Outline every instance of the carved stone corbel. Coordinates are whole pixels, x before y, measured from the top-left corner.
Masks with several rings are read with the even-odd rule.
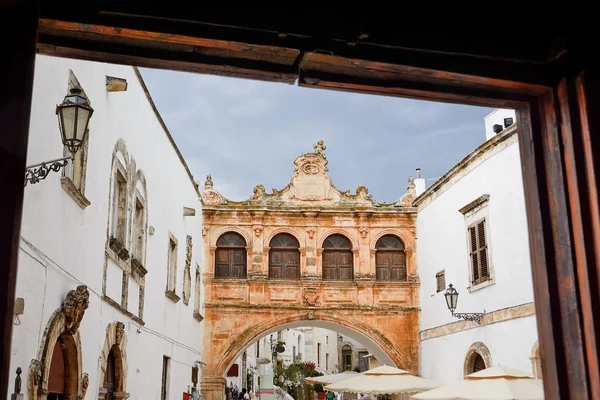
[[[85,311],[89,305],[89,292],[87,286],[81,285],[74,290],[69,291],[63,302],[62,308],[65,318],[65,330],[74,335],[77,331],[83,318]]]

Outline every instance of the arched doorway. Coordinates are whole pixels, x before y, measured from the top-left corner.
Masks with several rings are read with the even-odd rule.
[[[352,347],[347,344],[342,347],[342,370],[345,371],[351,371],[352,369]]]
[[[353,255],[351,242],[344,236],[340,234],[335,234],[328,237],[323,243],[322,266],[322,280],[353,280]]]
[[[215,257],[215,278],[225,278],[242,279],[246,278],[247,272],[247,263],[246,259],[247,253],[245,239],[239,234],[235,232],[227,232],[220,237],[217,241],[217,247]]]
[[[74,398],[77,392],[77,386],[78,382],[77,375],[77,360],[74,340],[69,335],[63,334],[56,341],[53,348],[48,377],[48,391],[47,400],[61,400]]]
[[[287,233],[279,233],[270,241],[269,260],[269,279],[279,279],[296,280],[300,279],[300,259],[299,244],[295,237]]]
[[[103,388],[106,390],[104,400],[113,400],[116,389],[115,359],[114,350],[111,349],[107,357],[106,371],[104,377]]]
[[[406,259],[404,249],[404,245],[400,239],[394,235],[388,234],[380,238],[376,243],[376,279],[379,281],[405,281],[407,276]]]

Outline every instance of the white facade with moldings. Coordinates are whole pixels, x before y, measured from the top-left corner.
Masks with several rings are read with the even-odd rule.
[[[497,134],[487,134],[488,140],[437,181],[414,201],[418,207],[417,230],[417,252],[419,263],[421,315],[420,321],[421,349],[421,373],[423,377],[444,382],[458,381],[472,370],[477,351],[486,364],[502,364],[538,374],[531,358],[537,346],[537,330],[533,304],[533,286],[517,127],[513,124]],[[451,282],[459,293],[456,313],[487,312],[481,324],[456,319],[447,308],[444,292]],[[501,124],[511,113],[505,109],[488,115],[485,125],[490,130],[494,123]],[[438,276],[442,271],[446,280],[438,285]],[[485,240],[480,236],[480,227],[485,231]],[[471,237],[470,226],[474,229]]]
[[[87,390],[86,399],[103,398],[103,379],[108,351],[114,343],[119,349],[118,362],[121,397],[132,399],[161,399],[164,355],[169,358],[166,376],[167,398],[178,400],[192,383],[192,368],[202,357],[202,303],[201,282],[196,282],[196,271],[202,276],[202,214],[198,191],[171,137],[156,111],[136,69],[132,67],[42,56],[37,56],[27,161],[29,165],[65,156],[54,110],[67,93],[67,86],[78,81],[95,110],[90,122],[84,175],[85,187],[65,179],[62,172],[51,172],[45,180],[25,187],[16,297],[24,299],[24,312],[15,323],[12,341],[11,382],[17,367],[21,367],[25,398],[43,398],[49,376],[34,381],[32,360],[38,360],[46,373],[51,362],[42,350],[46,343],[53,348],[57,336],[63,335],[65,318],[60,308],[67,293],[81,285],[87,286],[89,303],[73,341],[66,336],[61,336],[65,342],[75,343],[77,354],[64,353],[80,363],[75,378],[73,397]],[[119,217],[115,217],[115,164],[123,168],[123,224],[121,258],[109,244]],[[169,237],[177,238],[174,293],[166,296]],[[117,77],[118,85],[107,85],[107,77]],[[191,237],[191,260],[187,252],[187,236]],[[123,329],[116,333],[121,321]],[[53,313],[57,322],[52,326]]]

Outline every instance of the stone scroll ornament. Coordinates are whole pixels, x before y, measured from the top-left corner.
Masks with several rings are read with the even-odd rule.
[[[62,307],[62,311],[65,316],[65,330],[74,335],[77,331],[83,318],[85,311],[89,305],[89,292],[87,286],[81,285],[74,290],[69,291],[65,298]]]
[[[117,346],[120,346],[124,336],[125,330],[125,326],[123,322],[117,322],[115,330],[115,342]]]

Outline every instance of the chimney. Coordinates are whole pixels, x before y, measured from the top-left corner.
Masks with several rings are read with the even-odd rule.
[[[418,196],[423,193],[426,189],[426,184],[425,179],[421,177],[421,170],[420,168],[416,168],[416,178],[414,181],[416,188],[416,196]]]

